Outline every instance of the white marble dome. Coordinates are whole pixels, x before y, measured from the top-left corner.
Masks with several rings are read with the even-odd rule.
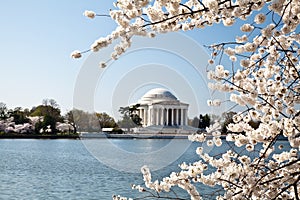
[[[154,88],[156,89],[152,89],[145,94],[140,100],[139,103],[144,104],[157,102],[166,101],[175,101],[177,102],[178,100],[171,92],[166,89],[162,88]]]
[[[138,102],[139,106],[136,113],[142,119],[142,123],[143,127],[157,127],[155,126],[162,127],[171,127],[175,128],[182,127],[180,128],[187,126],[188,114],[188,106],[190,105],[179,101],[176,96],[166,89],[164,88],[156,88],[152,89],[142,96],[142,97]],[[147,131],[146,129],[142,131]]]

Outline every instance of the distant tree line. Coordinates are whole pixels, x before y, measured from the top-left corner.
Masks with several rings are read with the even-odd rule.
[[[114,119],[105,113],[90,113],[82,110],[76,109],[70,110],[64,115],[61,114],[60,108],[58,104],[55,100],[51,99],[44,99],[41,105],[36,106],[31,108],[32,109],[18,107],[11,109],[7,108],[5,103],[0,102],[0,133],[11,133],[34,134],[76,134],[79,132],[99,132],[103,128],[116,128],[117,124]]]
[[[199,117],[194,117],[194,118],[189,120],[189,125],[196,128],[203,129],[203,132],[205,128],[208,127],[216,121],[219,121],[221,125],[221,132],[222,134],[226,134],[229,133],[228,129],[228,125],[232,123],[234,123],[233,117],[237,114],[237,112],[229,111],[230,112],[225,112],[220,116],[214,115],[210,115],[206,114],[204,115],[200,114]],[[258,121],[253,120],[249,120],[248,124],[252,127],[256,129],[259,125],[260,122]]]
[[[121,119],[116,122],[113,117],[104,112],[100,113],[96,112],[92,113],[77,109],[73,109],[69,111],[64,115],[62,115],[58,103],[52,99],[44,99],[41,105],[35,106],[30,109],[26,108],[17,107],[13,109],[8,109],[5,103],[0,102],[0,132],[11,133],[23,133],[46,134],[76,134],[79,132],[97,132],[102,131],[103,128],[112,128],[112,132],[118,133],[122,133],[125,128],[128,132],[132,128],[142,126],[142,120],[136,112],[138,110],[139,104],[124,107],[120,107],[119,111],[121,115]],[[233,116],[238,113],[234,112],[226,112],[220,116],[204,114],[200,114],[199,116],[189,120],[189,124],[190,126],[204,130],[217,120],[221,122],[222,127],[221,132],[224,134],[228,133],[227,126],[231,123],[233,123]],[[258,127],[259,122],[251,120],[248,122],[253,128]]]
[[[128,130],[128,132],[131,128],[138,127],[142,126],[142,120],[136,112],[137,111],[140,104],[137,104],[133,105],[124,107],[120,107],[119,111],[122,115],[121,121],[120,119],[118,122],[120,128],[124,128]]]
[[[210,126],[211,120],[210,116],[207,114],[204,115],[200,114],[199,117],[195,117],[191,120],[189,120],[189,125],[193,127],[201,129],[205,129],[205,128]]]

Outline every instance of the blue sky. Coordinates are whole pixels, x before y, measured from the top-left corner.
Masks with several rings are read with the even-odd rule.
[[[47,0],[12,0],[1,2],[0,13],[0,25],[1,23],[0,42],[1,53],[0,66],[1,81],[0,88],[1,93],[0,102],[5,102],[10,109],[19,106],[25,108],[29,108],[40,104],[44,98],[52,98],[56,100],[60,106],[63,113],[73,108],[73,98],[76,81],[81,69],[90,54],[85,54],[83,58],[76,60],[70,59],[70,53],[75,49],[83,50],[87,49],[95,39],[101,36],[105,36],[115,28],[114,22],[105,17],[92,20],[86,18],[81,14],[86,10],[93,10],[98,13],[107,13],[112,6],[113,1],[103,0],[63,0],[59,1]],[[196,41],[201,45],[224,40],[233,40],[236,29],[231,28],[227,29],[222,26],[210,28],[184,33]],[[95,105],[96,110],[110,112],[112,108]],[[189,97],[184,97],[180,96],[179,98],[189,102]],[[95,101],[99,98],[97,89],[95,92]],[[135,59],[144,59],[140,55]],[[112,85],[109,81],[103,84]],[[179,92],[171,88],[177,95]],[[197,113],[191,113],[191,118]],[[97,69],[99,66],[91,66]],[[188,78],[188,74],[183,76]],[[131,95],[135,96],[130,90]]]
[[[108,33],[113,28],[112,24],[106,23],[107,20],[100,18],[93,22],[82,15],[85,9],[94,9],[101,12],[109,9],[107,1],[83,0],[63,0],[59,1],[47,0],[12,0],[1,2],[0,11],[0,20],[1,28],[0,37],[1,59],[0,63],[1,79],[0,89],[1,93],[0,98],[0,102],[4,102],[11,108],[18,106],[30,108],[41,103],[43,98],[53,98],[60,104],[63,110],[72,108],[72,97],[74,82],[83,60],[74,60],[70,58],[70,53],[76,49],[85,49],[100,35]]]

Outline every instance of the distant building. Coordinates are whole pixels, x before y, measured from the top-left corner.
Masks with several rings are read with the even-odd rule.
[[[164,133],[179,133],[177,132],[186,133],[194,132],[198,129],[196,129],[187,125],[188,121],[188,110],[189,104],[181,102],[169,91],[163,88],[156,88],[147,92],[137,103],[140,104],[137,113],[142,120],[141,121],[143,128],[139,128],[135,129],[135,132],[149,132],[158,131]]]

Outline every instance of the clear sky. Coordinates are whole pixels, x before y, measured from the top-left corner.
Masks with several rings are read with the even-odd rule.
[[[86,49],[98,36],[106,34],[113,28],[112,24],[106,23],[107,19],[98,18],[97,21],[92,21],[84,17],[82,14],[86,9],[95,9],[96,11],[103,12],[109,9],[107,1],[85,0],[62,0],[58,1],[48,0],[11,0],[1,2],[0,11],[0,22],[1,26],[0,37],[0,44],[1,51],[0,58],[0,71],[1,77],[0,92],[0,102],[6,103],[8,107],[13,108],[17,106],[26,107],[30,108],[41,103],[43,98],[53,98],[59,103],[63,111],[72,108],[73,91],[76,78],[84,59],[74,60],[70,58],[70,53],[76,49]]]
[[[1,51],[0,58],[0,71],[1,77],[0,92],[0,102],[5,102],[10,109],[19,106],[25,108],[29,108],[41,104],[43,99],[48,98],[55,99],[60,106],[63,113],[73,108],[74,89],[79,76],[86,60],[90,54],[85,54],[83,58],[76,60],[70,59],[70,53],[75,49],[83,50],[87,49],[95,39],[101,36],[105,36],[115,28],[115,24],[108,18],[97,18],[93,20],[84,17],[82,14],[85,10],[93,10],[97,13],[107,13],[112,6],[113,1],[105,0],[62,0],[58,1],[50,0],[10,0],[1,2],[0,11],[0,22],[1,26],[0,37],[0,44]],[[216,42],[223,40],[233,40],[235,29],[226,29],[222,26],[208,28],[191,32],[185,34],[197,41],[200,45]],[[107,86],[122,84],[126,86],[126,82],[122,82],[124,78],[121,71],[117,76],[109,75],[114,79],[109,79],[104,83],[98,80],[95,91],[94,98],[95,103],[94,108],[98,111],[114,112],[110,105],[100,102],[106,95],[100,95],[102,91],[98,89]],[[205,88],[202,80],[198,77],[199,83],[193,73],[192,68],[188,70],[177,68],[185,65],[183,60],[179,60],[176,67],[170,71],[176,72],[183,79],[193,79],[197,80],[190,83]],[[137,99],[145,92],[145,88],[150,89],[149,82],[144,84],[139,83],[133,91],[125,91],[130,97],[123,102],[131,103],[132,99]],[[142,61],[147,57],[149,58],[145,63],[141,62],[137,62],[138,66],[149,65],[151,56],[147,56],[156,54],[147,52],[142,55],[139,51],[136,56],[130,55],[126,62],[136,59]],[[194,101],[191,96],[184,94],[185,89],[178,84],[178,88],[170,88],[170,90],[176,94],[179,99],[186,102],[190,101]],[[159,54],[155,55],[160,59],[153,61],[157,67],[161,65],[168,66],[173,65],[176,59],[170,58],[170,62],[160,62],[169,57],[169,54]],[[201,103],[206,102],[201,91],[192,91],[197,94],[196,100],[201,95]],[[153,86],[171,87],[171,86],[155,81]],[[194,110],[194,112],[190,113],[190,117],[197,115],[198,110]],[[129,71],[138,70],[135,64],[132,69],[128,68]],[[161,73],[154,70],[152,76]],[[90,66],[98,70],[98,65]],[[112,103],[115,107],[120,105]],[[206,64],[206,59],[202,62]],[[179,79],[174,79],[174,83]],[[197,86],[191,88],[197,89]]]

